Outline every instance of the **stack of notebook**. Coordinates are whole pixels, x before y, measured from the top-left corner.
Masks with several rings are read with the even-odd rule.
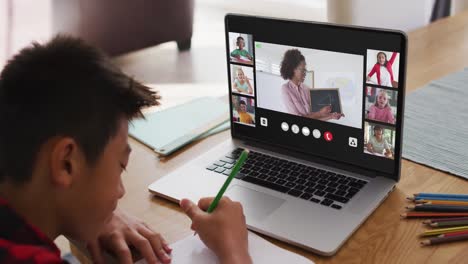
[[[460,194],[444,194],[424,193],[414,194],[414,197],[407,198],[415,204],[407,206],[408,212],[402,214],[402,218],[430,218],[422,222],[430,228],[432,228],[421,234],[421,237],[430,237],[428,239],[421,241],[421,245],[432,245],[444,243],[468,240],[468,195]]]
[[[146,145],[162,156],[166,156],[194,141],[224,130],[228,129],[230,125],[229,120],[229,107],[226,103],[215,97],[203,97],[192,100],[186,103],[156,112],[146,113],[145,118],[133,121],[129,129],[129,133],[132,137]]]

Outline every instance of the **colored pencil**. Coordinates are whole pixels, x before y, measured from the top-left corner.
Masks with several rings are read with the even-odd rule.
[[[438,235],[446,233],[461,231],[466,231],[468,230],[468,226],[460,226],[460,227],[442,228],[430,230],[424,231],[424,232],[419,235],[421,236],[431,236]]]
[[[250,150],[244,149],[241,154],[234,166],[230,174],[226,179],[220,190],[218,192],[216,196],[209,206],[206,212],[208,213],[212,213],[215,209],[220,201],[232,180],[237,174],[246,160],[248,156]],[[198,234],[195,231],[194,235]]]
[[[415,203],[418,204],[431,204],[436,205],[434,204],[443,205],[464,205],[468,206],[468,200],[467,202],[463,201],[447,201],[429,200],[415,200]]]
[[[421,241],[421,245],[426,246],[452,242],[459,241],[468,240],[468,235],[460,235],[456,236],[445,237],[439,238],[440,237],[435,238],[432,238],[427,240]]]
[[[464,198],[440,197],[423,197],[420,196],[416,197],[408,197],[407,199],[411,200],[412,201],[425,200],[429,200],[446,201],[461,201],[468,202],[468,198]]]
[[[431,223],[430,226],[433,227],[449,227],[460,226],[464,226],[468,225],[468,220],[463,220],[465,221],[451,221],[439,222]]]
[[[438,197],[455,198],[461,198],[468,199],[468,195],[464,194],[453,194],[435,193],[418,193],[413,195],[415,196],[413,197]]]
[[[440,218],[424,220],[423,223],[425,224],[429,224],[437,222],[439,223],[442,222],[459,221],[463,221],[468,220],[468,217],[451,217],[449,218]]]
[[[460,235],[468,234],[468,231],[460,231],[456,232],[452,232],[439,235],[436,237],[446,237]]]
[[[226,180],[213,201],[212,201],[207,210],[207,213],[212,213],[217,206],[219,202],[224,194],[233,178],[235,177],[241,168],[243,164],[246,160],[248,156],[249,152],[250,151],[246,149],[244,150],[243,150],[238,160],[234,166],[229,176]]]
[[[403,218],[418,218],[425,217],[423,218],[442,217],[468,217],[468,213],[449,213],[431,212],[405,212],[407,213],[402,213],[401,216]]]
[[[415,211],[430,212],[468,212],[468,206],[445,205],[427,205],[424,204],[420,205],[410,205],[406,207],[407,209]]]

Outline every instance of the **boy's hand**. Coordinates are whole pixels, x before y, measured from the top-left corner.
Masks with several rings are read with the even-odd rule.
[[[183,210],[189,217],[192,221],[191,229],[197,232],[203,242],[209,248],[216,254],[222,263],[252,263],[248,251],[248,234],[246,226],[245,218],[242,207],[240,203],[231,201],[228,197],[223,197],[214,211],[209,214],[205,212],[214,198],[202,198],[197,205],[187,199],[182,199],[179,204]]]
[[[112,217],[95,240],[87,244],[94,263],[104,263],[104,259],[102,253],[103,249],[107,250],[117,256],[119,263],[133,263],[130,249],[130,245],[139,251],[148,263],[170,263],[171,259],[168,255],[171,251],[168,245],[161,235],[155,232],[142,221],[134,217],[129,215],[116,208]]]

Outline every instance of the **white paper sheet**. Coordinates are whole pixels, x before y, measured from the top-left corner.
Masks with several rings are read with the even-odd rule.
[[[313,264],[313,262],[299,255],[286,250],[279,247],[251,232],[249,232],[249,252],[254,264],[288,263],[303,264]],[[172,263],[179,264],[179,263],[206,264],[217,264],[219,262],[215,254],[205,246],[198,236],[189,236],[171,245],[173,249],[172,254]],[[146,260],[140,260],[134,264],[146,264]]]

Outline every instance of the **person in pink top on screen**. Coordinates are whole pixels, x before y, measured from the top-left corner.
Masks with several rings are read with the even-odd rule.
[[[394,124],[395,122],[395,118],[392,112],[392,110],[390,106],[387,92],[383,89],[380,89],[377,94],[376,101],[375,99],[375,104],[371,105],[369,108],[368,118],[373,120]]]
[[[282,87],[282,94],[283,102],[289,114],[297,115],[320,120],[339,119],[343,116],[341,113],[331,113],[331,106],[325,106],[316,112],[312,112],[311,107],[310,88],[304,84],[304,82],[306,75],[306,63],[305,58],[298,49],[291,49],[286,51],[283,57],[281,64],[280,72],[283,79],[288,80]]]
[[[390,87],[394,87],[393,83],[396,83],[394,79],[393,71],[392,67],[398,53],[394,52],[393,52],[391,57],[390,60],[387,60],[387,56],[385,52],[378,52],[377,55],[377,61],[369,73],[367,77],[367,81],[369,82],[371,77],[375,74],[376,74],[377,81],[378,85]]]

